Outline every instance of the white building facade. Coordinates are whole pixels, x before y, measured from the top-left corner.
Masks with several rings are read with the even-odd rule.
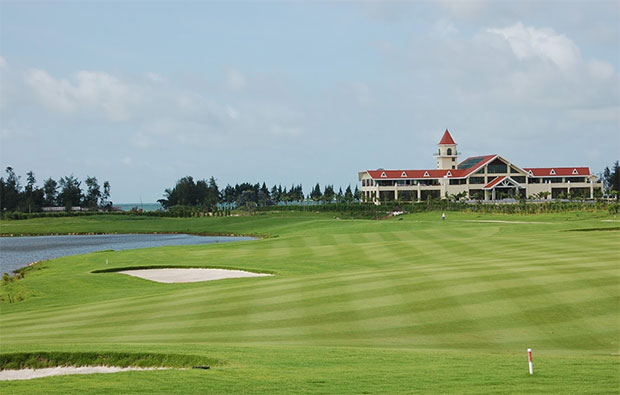
[[[603,185],[588,167],[521,168],[507,159],[497,154],[471,157],[459,162],[457,146],[447,129],[439,142],[436,154],[436,169],[418,170],[392,170],[378,169],[359,172],[358,177],[361,184],[362,200],[378,204],[383,201],[424,201],[428,199],[443,199],[453,197],[464,198],[472,200],[493,201],[508,198],[529,198],[533,197],[541,199],[570,198],[592,199],[602,193]]]

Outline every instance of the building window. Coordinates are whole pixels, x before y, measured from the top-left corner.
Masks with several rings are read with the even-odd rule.
[[[508,168],[506,164],[500,160],[496,159],[487,166],[487,173],[494,174],[507,173]]]
[[[511,177],[514,181],[518,183],[523,184],[525,183],[525,176],[511,176]]]
[[[452,151],[451,148],[448,148],[447,151],[447,155],[450,155],[448,156],[452,155]]]
[[[469,179],[469,183],[472,184],[484,184],[484,177],[470,177]]]
[[[457,159],[453,157],[452,160],[452,162],[455,162],[456,160]]]
[[[456,166],[454,165],[452,165],[452,169],[456,169]]]

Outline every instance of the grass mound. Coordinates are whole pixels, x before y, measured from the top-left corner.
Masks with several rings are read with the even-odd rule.
[[[30,368],[35,369],[70,366],[104,366],[127,367],[165,367],[188,368],[195,366],[216,365],[221,364],[220,360],[192,355],[149,353],[94,352],[25,352],[20,353],[8,353],[0,354],[0,370],[17,369],[25,369]]]

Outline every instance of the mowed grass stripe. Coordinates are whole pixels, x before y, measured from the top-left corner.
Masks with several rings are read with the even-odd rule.
[[[189,309],[194,305],[198,305],[204,303],[218,306],[221,309],[227,309],[226,304],[241,302],[248,299],[247,291],[250,289],[254,290],[253,299],[258,300],[262,300],[262,304],[266,304],[265,298],[277,299],[278,304],[283,302],[281,291],[268,293],[265,293],[263,289],[258,287],[244,288],[243,293],[234,298],[224,295],[217,299],[205,300],[205,297],[211,297],[210,294],[205,294],[201,298],[195,291],[190,294],[182,293],[176,295],[172,293],[168,296],[158,298],[161,303],[151,303],[150,305],[154,308],[165,310],[166,307],[173,307],[182,309],[185,304]],[[464,276],[459,276],[457,272],[450,278],[444,276],[435,279],[443,281],[453,280],[447,285],[453,287],[466,286],[470,283],[475,283],[481,280],[488,282],[492,280],[502,280],[517,279],[527,277],[527,272],[512,273],[508,276],[503,270],[494,272],[497,274],[486,274],[483,278],[477,277],[469,277],[473,282],[464,281]],[[327,289],[330,287],[334,288],[333,293],[338,293],[337,287],[349,281],[345,279],[334,283],[331,278],[322,288]],[[136,298],[133,303],[136,314],[145,309],[144,302],[145,298]],[[87,317],[91,316],[96,313],[100,306],[89,306],[84,310],[83,314]],[[12,317],[2,323],[7,324],[12,322],[17,325],[25,321]],[[381,278],[376,274],[365,281],[358,281],[362,284],[374,283],[376,278]],[[124,303],[108,303],[110,308],[116,310]],[[313,283],[311,287],[304,287],[302,288],[317,292],[317,283]],[[423,286],[418,285],[418,289],[433,288],[435,284],[429,283]],[[414,273],[417,282],[424,282],[425,280],[419,278],[419,273]],[[395,277],[407,277],[404,272],[398,272]],[[543,275],[538,275],[535,280],[539,282],[544,280]],[[78,311],[71,312],[75,319],[79,317]],[[132,305],[126,303],[122,308],[126,309],[131,308]],[[62,313],[56,310],[52,316],[57,316]],[[379,284],[376,288],[384,288],[380,280]],[[500,283],[499,286],[503,286],[506,284]],[[394,292],[400,292],[397,288]],[[325,297],[331,295],[329,292]],[[408,273],[410,278],[412,273]],[[303,285],[299,284],[297,288]]]
[[[425,344],[432,344],[440,346],[448,344],[461,347],[468,348],[474,345],[479,348],[484,343],[488,349],[495,349],[492,339],[486,339],[483,331],[480,327],[489,328],[485,319],[479,320],[466,319],[450,320],[439,323],[422,323],[403,326],[384,325],[386,321],[374,321],[370,319],[359,322],[365,329],[361,331],[355,330],[345,322],[333,323],[326,323],[322,322],[302,327],[258,328],[248,331],[202,332],[200,327],[190,328],[185,327],[182,332],[175,333],[172,337],[169,333],[147,332],[141,339],[151,341],[162,341],[227,342],[235,341],[278,342],[299,341],[301,335],[311,329],[316,336],[310,335],[311,339],[305,337],[304,342],[312,342],[316,344],[322,344],[321,340],[327,335],[331,338],[339,338],[342,344],[348,344],[347,338],[353,339],[353,343],[359,345],[355,339],[363,339],[382,338],[386,336],[400,339],[401,343],[412,346],[417,344],[419,338],[423,338]],[[503,316],[499,328],[513,328],[529,330],[528,337],[531,341],[536,341],[547,345],[547,349],[553,349],[553,344],[563,346],[562,342],[554,338],[554,342],[547,341],[535,325],[515,326],[514,322],[518,319],[512,316]],[[113,341],[126,340],[137,341],[137,335],[119,333],[123,331],[96,331],[92,334],[99,336],[103,339],[112,336]],[[593,342],[589,334],[585,340],[587,345],[586,349],[598,349],[605,348],[612,339],[606,338],[601,338]],[[581,304],[581,308],[588,310],[596,306],[606,304],[601,300],[596,300],[586,304]],[[449,327],[459,327],[459,331],[451,331],[446,323],[453,324]],[[576,321],[574,319],[565,319],[561,322],[565,324]],[[599,315],[598,311],[594,311],[593,317]],[[535,309],[532,314],[539,313]],[[498,318],[492,318],[495,322]],[[614,331],[604,332],[608,334]]]
[[[171,291],[164,295],[156,297],[148,296],[148,298],[153,298],[153,305],[157,304],[159,307],[174,306],[181,307],[181,305],[191,303],[196,297],[205,296],[212,297],[211,301],[219,305],[223,303],[246,299],[248,290],[248,283],[241,280],[244,285],[238,288],[238,292],[221,295],[217,298],[213,298],[221,289],[198,289],[186,291]],[[314,290],[317,284],[328,285],[336,287],[349,281],[349,276],[341,275],[332,277],[322,277],[315,281],[307,280],[306,287]],[[283,288],[279,288],[279,284],[271,282],[253,291],[257,297],[267,297],[280,296],[281,292],[290,288],[290,284]],[[465,280],[469,278],[474,280],[481,275],[464,275],[454,271],[447,271],[439,275],[435,274],[435,280],[448,280],[461,281],[467,284]],[[377,279],[382,279],[387,276],[381,272],[370,274],[366,272],[362,274],[351,275],[351,279],[362,283],[373,282]],[[506,278],[505,273],[506,267],[493,270],[483,267],[479,270],[485,272],[484,280],[502,279]],[[420,271],[408,268],[390,272],[392,276],[415,278],[421,275]],[[520,274],[512,274],[508,278],[520,275],[535,274],[542,275],[537,273],[548,269],[540,267],[533,267],[529,270],[519,270]],[[145,297],[136,297],[128,299],[133,300],[137,309],[143,309]],[[117,309],[119,305],[127,305],[128,300],[119,299],[119,301],[109,301],[105,303]],[[89,304],[82,308],[85,314],[92,314],[93,306]],[[575,268],[567,268],[563,267],[557,271],[562,272],[574,273]],[[613,270],[615,265],[606,265],[597,269]],[[62,310],[53,309],[49,316],[61,314]],[[10,317],[7,322],[20,320],[15,317]],[[71,310],[76,314],[80,309]],[[300,287],[297,279],[295,287]],[[594,271],[594,268],[587,268]],[[45,317],[42,314],[39,318]]]
[[[415,309],[423,311],[430,311],[431,316],[436,308],[445,308],[451,306],[462,306],[467,304],[471,305],[490,300],[486,293],[477,292],[471,300],[463,296],[459,298],[459,301],[455,301],[453,297],[444,297],[427,300],[420,300],[420,306]],[[223,311],[218,314],[221,320],[230,321],[229,326],[233,326],[237,323],[241,322],[252,321],[251,316],[260,317],[260,313],[255,312],[263,306],[257,305],[249,314],[247,307],[243,303],[234,310]],[[289,312],[282,310],[282,306],[278,304],[274,304],[270,310],[276,314],[278,318],[282,316],[293,315],[297,312],[297,320],[310,319],[314,321],[322,321],[331,322],[332,319],[324,314],[317,317],[309,316],[305,316],[308,312],[303,309],[298,303],[293,303],[289,308]],[[352,294],[347,298],[342,297],[335,302],[345,304],[351,300],[362,301],[363,305],[370,306],[373,302],[376,306],[378,298],[375,296],[369,299],[365,299],[362,294],[376,294],[376,292],[370,292],[365,290]],[[168,316],[160,314],[160,318],[174,318],[174,322],[180,325],[187,325],[182,319],[188,319],[193,321],[201,319],[206,316],[208,317],[208,312],[203,315],[199,314],[194,314],[189,317],[185,317],[179,316],[176,312]],[[386,316],[394,316],[401,312],[408,312],[402,306],[394,312],[390,307],[394,307],[392,303],[386,303],[382,301],[382,306],[374,312]],[[392,301],[393,295],[401,295],[408,296],[404,290],[394,292],[394,287],[391,287],[387,298]],[[356,315],[360,317],[367,317],[371,314],[364,309],[356,309]],[[336,314],[341,319],[346,316],[348,310],[338,310]],[[106,320],[100,315],[99,317],[95,317],[101,325],[106,325]],[[565,282],[560,282],[564,286],[568,286],[570,290],[575,288],[574,284],[569,284]],[[516,294],[522,294],[527,297],[536,292],[516,292]],[[123,323],[121,318],[109,324],[113,325],[118,325]],[[92,320],[86,320],[81,324],[86,327],[90,325]],[[134,321],[138,319],[135,314],[130,313],[126,317],[131,317]],[[79,327],[78,320],[73,319],[73,328]],[[33,331],[39,331],[43,328],[39,325],[32,328]],[[322,306],[321,301],[315,298],[315,303]],[[212,325],[218,320],[208,319]],[[49,328],[44,328],[47,333],[52,333]],[[273,323],[263,323],[263,325],[273,325]],[[453,311],[447,315],[455,315]],[[258,321],[265,321],[264,317]],[[548,288],[537,288],[540,289],[550,289]],[[198,309],[197,305],[194,309]],[[507,289],[503,287],[500,289]]]

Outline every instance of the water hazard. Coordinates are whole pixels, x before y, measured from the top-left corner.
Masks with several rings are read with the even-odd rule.
[[[0,273],[10,273],[14,270],[25,266],[32,262],[51,259],[71,255],[82,254],[104,250],[123,250],[154,247],[167,246],[206,244],[248,240],[252,240],[252,237],[201,236],[182,234],[117,234],[113,235],[44,236],[26,237],[0,237]]]

